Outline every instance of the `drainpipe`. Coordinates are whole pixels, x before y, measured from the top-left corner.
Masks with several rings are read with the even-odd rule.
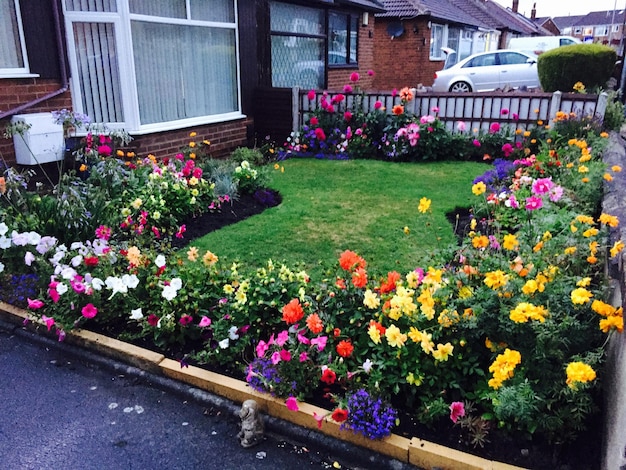
[[[53,10],[53,17],[55,25],[56,40],[59,53],[59,62],[62,88],[49,93],[43,96],[9,110],[0,113],[0,120],[18,113],[49,99],[64,93],[69,90],[69,81],[66,66],[66,58],[61,29],[59,6],[57,0],[52,0]]]

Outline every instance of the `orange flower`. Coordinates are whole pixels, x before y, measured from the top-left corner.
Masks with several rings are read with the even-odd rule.
[[[341,329],[339,328],[334,328],[333,332],[333,336],[335,337],[339,337],[341,334]]]
[[[404,112],[404,106],[400,105],[395,105],[392,109],[393,114],[397,116],[402,115]]]
[[[1,194],[5,194],[6,192],[6,182],[5,177],[0,177],[0,192]]]
[[[381,335],[384,335],[386,331],[386,329],[381,323],[377,322],[374,320],[370,320],[369,325],[370,327],[373,326],[379,331]]]
[[[323,323],[317,313],[312,313],[314,314],[309,315],[306,320],[306,324],[309,329],[312,333],[317,334],[323,331]]]
[[[346,289],[346,285],[345,280],[341,278],[337,278],[335,286],[342,290]]]
[[[354,286],[358,288],[362,288],[366,286],[367,282],[367,274],[366,270],[361,267],[359,267],[353,272],[352,277],[352,282]]]
[[[291,300],[288,304],[284,306],[282,310],[283,314],[283,319],[287,324],[295,323],[301,320],[304,316],[304,312],[300,304],[299,299],[296,298]]]
[[[405,87],[400,90],[400,91],[399,95],[402,101],[403,101],[407,102],[412,100],[413,98],[413,94],[409,88]]]
[[[383,294],[393,291],[396,287],[397,282],[401,279],[401,275],[395,271],[393,271],[388,273],[386,282],[382,283],[380,287],[380,293]]]
[[[341,357],[346,358],[350,356],[353,352],[354,348],[350,341],[351,340],[342,340],[337,344],[336,349],[337,352]]]
[[[364,259],[354,252],[349,250],[345,250],[340,256],[339,261],[340,266],[345,270],[350,271],[354,270],[357,268],[366,268],[366,263]]]

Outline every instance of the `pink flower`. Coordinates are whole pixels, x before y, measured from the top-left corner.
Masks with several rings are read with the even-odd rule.
[[[70,280],[70,284],[72,288],[76,293],[80,294],[84,293],[86,289],[85,285],[81,282],[78,282],[74,280]]]
[[[53,318],[52,317],[48,317],[44,315],[42,315],[42,320],[45,324],[47,326],[47,330],[50,331],[55,322]]]
[[[501,108],[500,114],[503,116],[505,116],[509,114],[509,110],[507,108],[503,108],[502,110]]]
[[[96,315],[98,311],[96,307],[91,303],[89,303],[83,307],[81,311],[82,315],[86,318],[94,318]]]
[[[40,300],[37,299],[33,300],[29,298],[27,298],[28,304],[28,308],[33,309],[38,309],[44,306],[44,302]]]
[[[275,342],[278,346],[282,347],[287,341],[288,340],[289,334],[288,330],[282,330],[277,336]]]
[[[344,119],[347,121],[350,121],[352,117],[352,113],[349,111],[345,111],[344,115]]]
[[[475,147],[480,147],[481,145],[480,141],[478,139],[474,139],[473,142],[472,142]]]
[[[489,133],[497,133],[500,129],[500,124],[496,122],[495,122],[490,125]]]
[[[326,137],[323,129],[318,127],[318,128],[315,129],[315,134],[318,140],[323,141],[327,138]]]
[[[431,111],[436,114],[437,113],[438,113],[440,109],[438,109],[440,108],[435,106],[431,108]]]
[[[539,178],[534,181],[532,185],[532,190],[533,194],[538,195],[542,195],[550,192],[554,184],[550,178]]]
[[[290,396],[286,401],[286,405],[289,411],[298,411],[299,409],[296,398],[292,396]]]
[[[210,318],[206,316],[202,316],[202,317],[198,325],[198,326],[202,328],[210,326],[212,321],[211,320]]]
[[[107,240],[110,238],[111,234],[111,230],[108,226],[101,225],[96,229],[95,233],[96,237],[103,240]]]
[[[306,362],[308,359],[308,353],[306,352],[302,352],[299,356],[299,362]]]
[[[450,406],[450,418],[456,425],[458,418],[465,416],[464,402],[453,402]]]
[[[360,76],[358,72],[353,72],[350,76],[350,81],[353,82],[357,82],[360,78]]]
[[[315,90],[312,89],[308,92],[307,97],[309,101],[313,101],[315,99],[316,93],[315,95]]]
[[[549,199],[553,202],[555,202],[559,201],[563,194],[563,187],[558,185],[555,185],[550,191]]]
[[[183,314],[179,320],[179,324],[183,326],[185,326],[193,322],[193,318],[192,316],[187,314]]]
[[[458,121],[457,123],[457,127],[458,131],[462,132],[466,131],[466,123],[463,121]]]
[[[327,341],[327,336],[322,336],[315,338],[311,339],[311,345],[316,345],[319,351],[323,351],[326,345]]]
[[[397,96],[398,92],[397,88],[394,88],[392,91],[392,97],[393,97]]]
[[[506,143],[502,146],[502,150],[503,152],[505,157],[509,157],[513,151],[513,147],[510,143]]]
[[[382,102],[379,100],[377,100],[374,104],[374,109],[378,110],[378,109],[382,108]]]
[[[304,344],[310,344],[310,340],[305,336],[303,335],[301,331],[298,331],[297,336],[299,343]],[[304,331],[306,330],[301,330]]]
[[[310,118],[310,125],[313,126],[317,126],[319,123],[319,121],[317,117],[314,116]]]
[[[260,340],[256,347],[257,358],[258,357],[263,357],[269,348],[270,344],[262,340]]]
[[[543,200],[539,197],[535,196],[531,196],[531,197],[526,198],[526,210],[536,210],[541,208],[543,204]]]
[[[50,288],[49,290],[48,288],[48,293],[54,303],[56,303],[59,301],[60,297],[60,295],[56,289],[57,288]]]
[[[313,412],[313,416],[316,421],[317,421],[317,425],[318,429],[322,429],[322,423],[326,416],[324,415],[319,415],[315,412]]]
[[[281,349],[279,353],[282,361],[289,362],[291,359],[291,354],[288,350],[282,349]]]
[[[353,91],[353,87],[351,85],[347,84],[343,87],[344,94],[345,93],[351,93]]]
[[[56,333],[58,337],[58,342],[62,342],[65,340],[66,336],[66,335],[65,331],[61,329],[57,329],[56,332]]]
[[[278,351],[271,354],[271,361],[274,366],[280,362],[281,362],[281,356]]]
[[[519,115],[516,113],[512,113],[512,116],[513,120],[517,120],[515,121],[519,120]]]
[[[367,73],[368,76],[374,76],[374,74],[375,74],[373,70],[368,70]]]
[[[110,146],[108,145],[100,145],[97,150],[99,154],[105,156],[109,156],[112,154],[112,150]]]
[[[181,225],[177,232],[175,236],[180,239],[183,238],[183,234],[186,230],[186,225],[184,224],[182,225]]]

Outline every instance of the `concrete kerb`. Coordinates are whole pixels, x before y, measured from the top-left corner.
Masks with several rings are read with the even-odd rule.
[[[182,368],[179,362],[166,358],[162,355],[124,342],[83,330],[69,332],[64,342],[40,332],[40,328],[23,326],[24,319],[29,318],[28,312],[7,304],[0,302],[0,329],[52,347],[61,348],[75,356],[122,374],[136,377],[158,387],[222,410],[234,417],[239,411],[239,403],[248,398],[256,399],[265,414],[264,419],[267,431],[289,441],[304,445],[314,445],[335,457],[373,468],[387,468],[395,470],[407,470],[416,468],[444,470],[522,470],[521,468],[485,459],[416,438],[408,439],[394,434],[383,440],[371,440],[346,430],[341,430],[339,425],[331,421],[323,423],[322,430],[318,429],[312,413],[327,414],[326,410],[304,403],[299,403],[300,410],[296,412],[289,411],[283,401],[251,390],[246,383],[192,366]]]

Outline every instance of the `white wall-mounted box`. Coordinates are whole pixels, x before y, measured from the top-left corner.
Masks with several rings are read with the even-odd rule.
[[[63,128],[61,124],[55,123],[51,113],[35,113],[12,116],[12,123],[23,122],[32,126],[21,135],[16,133],[13,137],[17,163],[24,165],[33,165],[62,160],[64,156],[64,146]]]

